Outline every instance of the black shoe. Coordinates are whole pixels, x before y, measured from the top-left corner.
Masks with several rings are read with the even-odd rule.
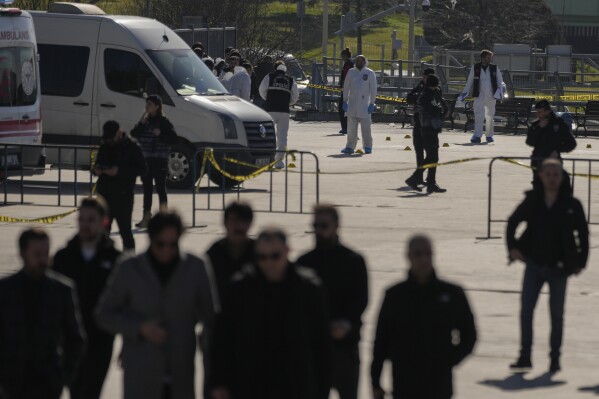
[[[553,358],[555,359],[551,359],[551,361],[549,371],[551,373],[556,373],[560,371],[561,371],[561,367],[560,363],[559,358]]]
[[[405,183],[412,189],[416,191],[421,192],[422,190],[419,186],[418,188],[418,183],[417,179],[413,176],[412,176],[405,180]]]
[[[141,221],[135,225],[138,228],[147,228],[150,220],[151,218],[151,213],[147,212],[145,212],[143,217]]]
[[[532,363],[530,359],[531,358],[527,358],[519,357],[517,361],[509,366],[512,371],[521,372],[525,371],[529,371],[532,367]]]
[[[447,192],[447,190],[438,186],[435,182],[434,184],[430,185],[427,186],[427,193],[443,193]]]

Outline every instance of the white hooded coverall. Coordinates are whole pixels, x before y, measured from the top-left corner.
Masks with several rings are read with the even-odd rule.
[[[369,105],[375,103],[377,92],[377,85],[375,72],[365,66],[360,70],[355,67],[349,70],[344,82],[343,95],[344,102],[348,102],[349,108],[346,114],[348,120],[347,143],[346,147],[355,150],[358,139],[358,124],[361,125],[363,144],[365,148],[372,148],[373,142],[371,131],[371,116],[368,112]]]

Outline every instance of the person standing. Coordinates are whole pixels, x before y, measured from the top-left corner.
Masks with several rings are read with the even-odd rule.
[[[435,71],[431,68],[428,68],[423,71],[422,78],[418,85],[407,95],[406,102],[414,106],[413,123],[413,132],[412,136],[414,149],[416,157],[416,164],[417,168],[412,175],[405,181],[408,186],[415,190],[418,190],[418,186],[424,185],[424,169],[420,169],[424,164],[424,148],[423,137],[421,129],[419,108],[418,103],[418,98],[426,86],[426,80],[429,75],[434,75]]]
[[[543,189],[529,191],[524,200],[516,209],[509,219],[506,234],[510,262],[519,261],[526,262],[521,299],[520,328],[521,347],[519,358],[509,368],[519,371],[532,368],[533,319],[534,311],[540,292],[546,282],[549,286],[549,300],[551,320],[550,353],[550,372],[557,372],[561,369],[560,360],[563,331],[563,319],[567,280],[570,275],[579,275],[586,266],[589,250],[588,226],[582,205],[570,192],[564,184],[564,173],[561,163],[558,159],[548,158],[541,164],[538,174]],[[516,239],[516,231],[521,222],[526,222],[526,231]]]
[[[300,257],[297,264],[314,270],[322,281],[326,292],[330,310],[330,334],[333,342],[332,347],[332,357],[331,386],[338,391],[340,399],[357,399],[360,370],[359,345],[362,322],[361,317],[368,303],[368,280],[366,264],[363,257],[345,246],[340,241],[338,233],[339,225],[339,215],[334,206],[320,205],[314,209],[314,226],[316,241],[316,248]]]
[[[280,169],[286,167],[283,161],[284,153],[287,149],[289,122],[290,117],[289,112],[289,107],[295,104],[299,97],[299,90],[294,78],[286,74],[287,69],[285,64],[281,59],[275,63],[275,71],[265,76],[261,83],[259,88],[260,96],[266,100],[266,110],[270,115],[275,123],[276,139],[277,144],[276,148],[277,152],[276,157],[277,163],[274,167]]]
[[[376,76],[373,70],[367,68],[367,59],[362,55],[357,55],[355,62],[355,67],[349,70],[344,82],[343,93],[343,108],[348,119],[348,126],[347,143],[345,148],[341,152],[345,154],[353,154],[356,148],[358,139],[358,125],[361,126],[362,137],[364,145],[364,151],[367,155],[372,153],[373,141],[371,131],[371,115],[375,108],[375,103],[377,91],[377,85]]]
[[[241,66],[236,66],[234,70],[234,74],[230,81],[230,92],[234,95],[243,99],[250,102],[252,84],[251,83],[251,64],[245,64]],[[250,71],[247,71],[249,67]]]
[[[268,229],[261,232],[256,242],[256,262],[254,266],[246,268],[236,277],[222,311],[217,320],[212,357],[213,377],[212,399],[327,399],[329,394],[329,330],[324,291],[313,273],[294,266],[288,259],[289,250],[285,233],[277,229]]]
[[[474,64],[472,67],[464,90],[460,96],[461,101],[470,96],[474,97],[473,109],[475,116],[475,132],[471,139],[471,143],[481,143],[481,138],[483,134],[483,129],[486,120],[486,141],[490,143],[494,142],[494,120],[496,101],[503,99],[503,92],[504,84],[501,72],[497,66],[491,63],[493,58],[493,53],[488,50],[482,50],[480,54],[481,62]]]
[[[443,117],[447,112],[448,108],[442,97],[441,91],[439,87],[439,79],[434,75],[428,75],[425,87],[418,99],[418,103],[422,138],[422,141],[426,155],[423,161],[424,165],[438,164],[439,160],[439,135],[442,131]],[[427,193],[443,193],[447,191],[446,189],[439,187],[436,181],[436,167],[429,167],[427,175]],[[417,191],[421,191],[420,187],[416,186],[409,186]],[[424,169],[418,168],[413,175]]]
[[[266,101],[261,95],[259,89],[260,85],[266,76],[276,71],[275,70],[274,63],[272,57],[267,55],[259,62],[255,69],[255,77],[257,89],[257,96],[254,97],[254,104],[264,109],[266,105]]]
[[[204,328],[210,329],[216,303],[213,299],[212,279],[209,271],[200,259],[180,251],[179,245],[184,229],[181,219],[177,214],[162,211],[152,218],[148,226],[150,245],[146,253],[126,259],[118,265],[112,276],[96,311],[97,324],[112,334],[121,334],[123,339],[122,365],[124,372],[124,399],[185,399],[195,397],[194,378],[194,363],[197,340],[195,330],[197,322],[204,322]]]
[[[384,361],[388,359],[392,361],[393,399],[450,399],[453,395],[452,369],[463,361],[472,351],[476,342],[477,336],[474,318],[464,291],[460,287],[438,279],[433,264],[433,249],[431,240],[425,236],[413,236],[407,246],[407,255],[410,265],[408,279],[390,288],[386,292],[377,322],[371,369],[371,375],[374,399],[381,399],[386,396],[380,382]]]
[[[146,100],[145,112],[140,120],[131,132],[131,136],[137,139],[141,147],[147,167],[147,173],[141,177],[144,189],[143,210],[143,218],[135,227],[146,228],[151,216],[154,187],[154,182],[158,195],[161,210],[167,207],[167,200],[166,183],[168,171],[168,162],[171,146],[177,142],[177,135],[172,124],[164,114],[162,98],[157,95],[150,95]]]
[[[99,399],[104,381],[112,358],[114,336],[100,329],[95,322],[94,314],[99,298],[105,287],[109,276],[120,254],[115,248],[112,240],[105,234],[104,223],[108,215],[107,205],[101,197],[82,199],[79,209],[78,228],[78,234],[70,240],[66,247],[56,253],[53,260],[53,270],[69,278],[74,281],[80,301],[81,314],[88,340],[87,348],[75,380],[70,388],[71,399]]]
[[[354,63],[351,57],[351,51],[349,48],[345,48],[341,53],[343,65],[340,76],[340,88],[343,90],[345,80],[348,72],[354,67]],[[338,109],[341,126],[341,130],[338,132],[343,135],[347,133],[347,117],[343,108],[344,101],[342,92],[339,99]]]
[[[23,232],[19,239],[19,249],[23,267],[19,272],[0,279],[0,386],[5,389],[9,398],[20,399],[60,399],[64,384],[69,387],[74,381],[84,348],[85,335],[81,324],[75,290],[70,280],[49,270],[49,236],[41,229],[30,229]]]
[[[143,176],[148,172],[141,148],[127,136],[116,121],[107,121],[103,126],[103,143],[99,148],[94,167],[94,172],[98,177],[96,190],[107,202],[109,209],[109,213],[107,233],[110,233],[112,223],[115,218],[123,241],[124,250],[135,250],[135,242],[131,227],[134,202],[134,189],[137,176]]]
[[[531,157],[531,166],[533,170],[533,186],[536,188],[542,188],[542,186],[536,170],[543,160],[550,157],[561,159],[561,152],[571,152],[576,148],[577,143],[569,125],[552,111],[550,103],[546,100],[541,100],[534,105],[538,120],[532,123],[527,132],[526,144],[534,148]],[[570,186],[569,177],[566,173],[565,177],[568,180],[563,183]]]

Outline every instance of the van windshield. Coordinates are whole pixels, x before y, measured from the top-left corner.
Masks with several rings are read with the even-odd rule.
[[[228,94],[224,87],[194,52],[190,49],[184,49],[180,50],[148,50],[147,53],[158,68],[178,94],[183,96],[194,95],[221,95]]]

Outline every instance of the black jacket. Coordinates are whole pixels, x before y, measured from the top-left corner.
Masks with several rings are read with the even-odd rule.
[[[88,262],[83,258],[79,236],[75,236],[66,246],[55,254],[53,262],[53,270],[73,280],[75,284],[80,304],[82,318],[85,329],[90,341],[96,341],[100,340],[109,342],[113,341],[113,335],[105,332],[98,327],[94,319],[95,309],[99,299],[103,292],[109,277],[120,254],[114,246],[114,242],[107,236],[103,236],[97,247],[95,256]]]
[[[577,144],[575,138],[571,132],[570,126],[564,122],[563,118],[557,117],[552,111],[547,126],[541,128],[539,119],[532,123],[527,133],[526,144],[534,148],[531,157],[534,158],[532,161],[533,166],[537,166],[544,159],[549,157],[555,150],[560,158],[562,152],[569,152],[575,149]]]
[[[47,398],[59,397],[64,384],[70,384],[73,380],[84,349],[85,335],[81,325],[75,290],[69,280],[51,271],[41,280],[35,294],[39,294],[34,304],[27,305],[26,290],[30,280],[22,270],[10,276],[0,279],[0,384],[7,392],[10,398],[19,398],[23,389],[32,390],[28,385],[35,384],[34,389],[47,393]],[[27,316],[26,310],[28,306],[33,306],[34,311]]]
[[[417,105],[418,101],[418,98],[424,89],[425,85],[423,81],[420,81],[417,86],[414,87],[406,97],[406,102],[409,104],[413,105]]]
[[[95,166],[99,166],[103,169],[108,169],[115,166],[119,168],[116,176],[109,176],[105,174],[100,175],[97,182],[97,192],[105,197],[111,194],[118,195],[123,192],[132,192],[134,188],[137,176],[144,176],[147,172],[147,167],[140,146],[129,138],[125,138],[116,145],[102,144],[99,149],[97,154]]]
[[[353,346],[357,345],[360,339],[360,331],[362,324],[361,317],[368,303],[368,280],[366,264],[363,257],[339,243],[331,247],[317,246],[315,250],[307,253],[298,259],[297,264],[313,269],[322,281],[327,294],[327,300],[330,311],[330,319],[333,321],[342,319],[348,321],[351,325],[351,330],[342,342]]]
[[[352,69],[355,65],[354,61],[350,59],[348,59],[344,64],[341,71],[340,81],[339,86],[343,89],[346,76],[350,69]]]
[[[276,284],[268,283],[257,268],[249,267],[236,276],[221,314],[217,319],[212,356],[213,387],[229,387],[232,399],[328,399],[330,383],[329,330],[324,291],[313,272],[289,265],[284,283]]]
[[[145,123],[139,121],[131,132],[131,135],[138,140],[145,158],[152,158],[167,159],[170,152],[170,146],[177,142],[177,135],[171,122],[164,116],[158,116],[154,117],[149,117]],[[160,129],[160,134],[157,136],[152,132],[154,128]]]
[[[424,127],[430,127],[430,120],[433,118],[441,118],[448,112],[448,107],[443,98],[440,88],[425,87],[422,91],[417,101],[421,125]]]
[[[387,290],[378,319],[371,370],[372,386],[380,387],[380,378],[384,361],[388,359],[392,361],[393,389],[394,398],[426,399],[449,398],[453,395],[452,380],[452,368],[458,364],[472,352],[477,337],[473,315],[464,292],[461,288],[438,279],[433,275],[428,284],[420,286],[410,274],[407,280],[396,285]],[[452,343],[455,330],[460,334],[459,344]]]
[[[231,284],[232,278],[235,274],[241,271],[244,266],[253,262],[255,254],[255,241],[251,238],[247,244],[245,253],[238,259],[233,259],[228,247],[227,238],[215,242],[207,252],[211,262],[219,294],[220,302],[222,304],[227,296]]]
[[[550,228],[559,230],[556,234],[558,242],[551,245],[561,245],[560,251],[562,259],[555,259],[545,266],[558,266],[559,261],[563,263],[566,272],[571,273],[576,269],[585,267],[588,259],[589,247],[589,231],[582,204],[566,190],[562,191],[553,207],[557,212],[558,218],[550,220],[539,218],[538,210],[542,207],[546,207],[544,200],[544,192],[537,190],[533,190],[526,193],[525,199],[516,209],[509,219],[507,225],[506,236],[508,251],[517,248],[527,257],[534,256],[533,248],[539,238],[535,233]],[[515,236],[517,228],[521,222],[527,222],[527,228],[518,240]],[[530,259],[538,263],[538,259]]]

